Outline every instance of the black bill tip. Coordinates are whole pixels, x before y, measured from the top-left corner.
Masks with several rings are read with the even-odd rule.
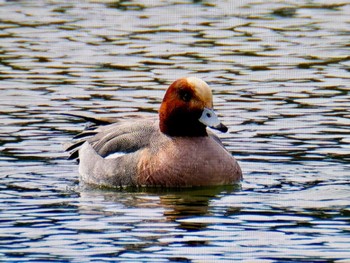
[[[226,133],[228,130],[227,126],[223,125],[225,124],[220,123],[220,124],[213,127],[210,128],[212,128],[220,131],[224,133]]]

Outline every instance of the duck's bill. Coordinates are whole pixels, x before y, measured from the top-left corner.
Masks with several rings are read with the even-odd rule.
[[[199,119],[200,122],[207,126],[211,128],[216,129],[224,133],[228,131],[228,128],[223,124],[222,124],[213,110],[205,107],[200,118]]]

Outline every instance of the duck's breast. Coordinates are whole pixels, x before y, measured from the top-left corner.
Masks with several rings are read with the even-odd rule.
[[[179,137],[170,139],[160,147],[156,149],[145,149],[140,158],[137,169],[137,180],[140,185],[155,186],[180,187],[215,185],[228,185],[240,180],[242,176],[241,170],[235,158],[219,143],[208,135],[207,137]]]

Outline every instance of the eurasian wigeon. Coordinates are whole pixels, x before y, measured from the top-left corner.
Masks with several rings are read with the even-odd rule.
[[[81,139],[66,149],[73,152],[71,156],[79,158],[79,167],[80,179],[87,184],[108,187],[132,186],[169,187],[185,187],[223,185],[230,185],[242,179],[242,173],[239,165],[236,160],[225,148],[219,138],[206,128],[209,127],[223,132],[227,132],[227,127],[221,123],[213,110],[212,92],[207,83],[200,79],[193,77],[189,77],[177,80],[169,86],[161,104],[159,112],[159,118],[149,119],[134,119],[126,121],[121,121],[98,127],[94,130],[86,131],[75,137]],[[100,122],[106,124],[108,120]]]

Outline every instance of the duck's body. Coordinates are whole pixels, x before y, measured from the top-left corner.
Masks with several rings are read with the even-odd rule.
[[[206,129],[207,125],[225,132],[226,127],[220,123],[212,110],[212,101],[211,92],[205,82],[195,78],[189,78],[176,81],[168,89],[160,109],[159,119],[138,119],[114,123],[104,126],[100,126],[96,130],[83,133],[81,137],[85,135],[94,135],[76,145],[83,143],[79,151],[79,171],[83,182],[90,184],[110,187],[129,186],[190,187],[194,186],[229,185],[242,179],[242,172],[235,158],[226,150],[218,137]]]

